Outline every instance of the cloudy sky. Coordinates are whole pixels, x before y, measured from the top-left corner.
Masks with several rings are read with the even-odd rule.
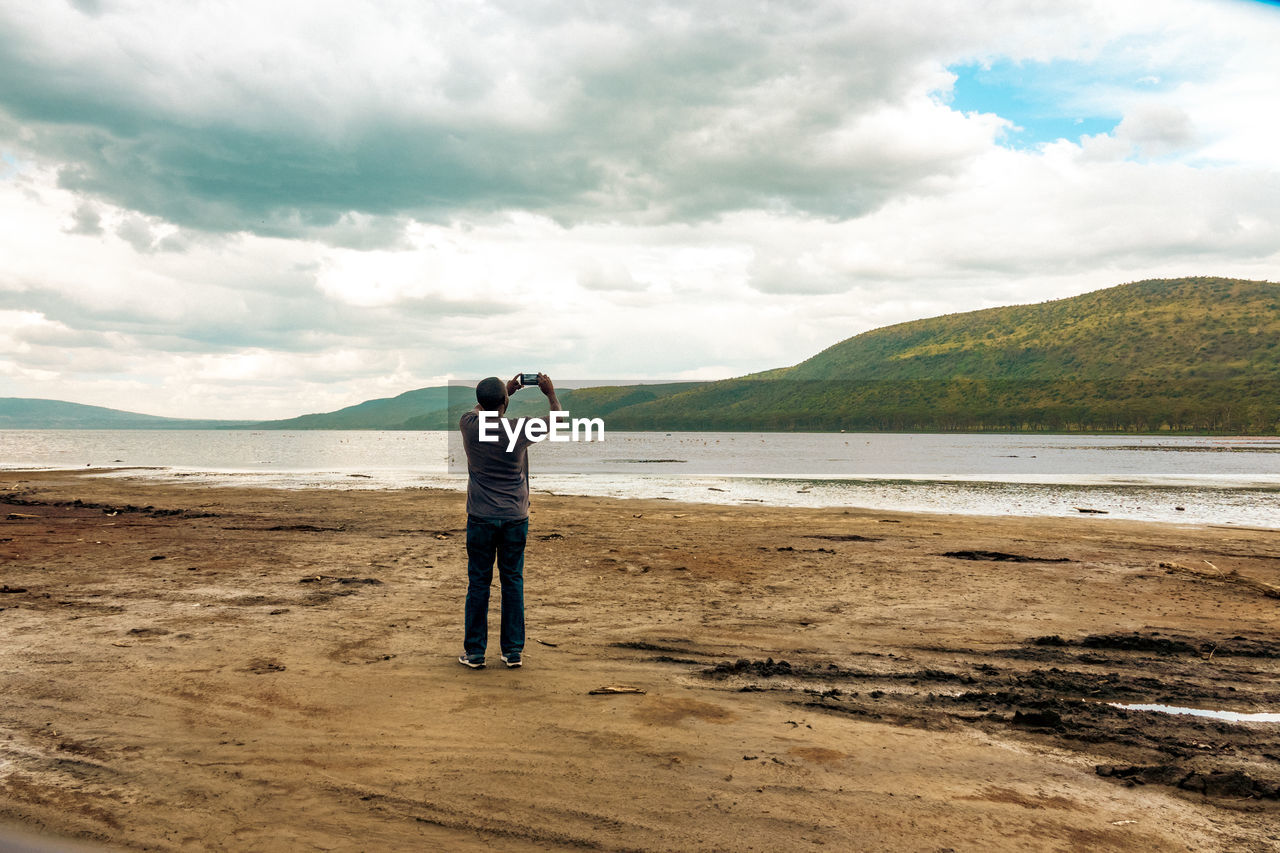
[[[715,378],[791,364],[857,332],[922,316],[1057,298],[1148,277],[1214,274],[1280,281],[1280,6],[1249,0],[1089,0],[698,2],[479,0],[350,3],[121,0],[0,1],[0,395],[55,398],[178,417],[287,417],[468,376],[542,369],[558,377]]]

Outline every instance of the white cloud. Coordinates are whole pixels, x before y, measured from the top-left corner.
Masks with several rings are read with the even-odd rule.
[[[631,271],[624,263],[613,259],[590,257],[580,263],[576,279],[579,286],[587,290],[621,292],[641,292],[647,289],[647,284],[636,280]]]
[[[1275,279],[1280,257],[1280,117],[1273,107],[1280,11],[1224,0],[1116,3],[854,4],[776,4],[764,15],[733,3],[601,6],[595,15],[514,2],[436,8],[406,1],[323,10],[303,4],[20,4],[1,0],[0,66],[25,69],[33,87],[0,95],[0,378],[0,395],[55,397],[169,415],[273,418],[329,409],[458,376],[542,369],[567,378],[718,377],[791,364],[859,331],[920,316],[1064,296],[1149,276],[1206,274]],[[1004,59],[1016,62],[1068,60],[1091,71],[1090,81],[1060,80],[1065,113],[1124,116],[1113,132],[1014,152],[1001,144],[1008,117],[950,109],[951,65]]]
[[[95,206],[87,202],[82,202],[72,213],[72,224],[65,229],[67,233],[94,236],[102,234],[101,217]]]
[[[1143,156],[1152,157],[1186,152],[1196,140],[1198,135],[1187,112],[1180,108],[1168,105],[1154,105],[1141,107],[1126,115],[1115,130],[1114,135],[1139,149]]]

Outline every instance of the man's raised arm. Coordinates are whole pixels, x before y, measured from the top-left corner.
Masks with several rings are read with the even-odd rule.
[[[538,377],[538,387],[548,399],[551,411],[561,411],[562,409],[557,397],[554,386],[550,377],[543,373],[539,372]]]

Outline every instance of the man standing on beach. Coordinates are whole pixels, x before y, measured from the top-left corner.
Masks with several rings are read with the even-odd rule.
[[[496,377],[486,378],[476,386],[477,407],[462,416],[459,424],[468,465],[466,548],[468,559],[468,586],[465,602],[464,651],[458,662],[472,669],[484,668],[488,629],[487,618],[494,563],[496,558],[501,589],[501,616],[500,639],[501,658],[508,668],[521,667],[524,641],[523,569],[529,510],[529,477],[527,449],[532,442],[528,420],[509,443],[506,439],[511,425],[503,419],[510,396],[522,386],[519,375],[504,383]],[[481,411],[495,412],[499,421],[501,441],[480,441]],[[536,385],[548,399],[552,412],[561,410],[551,378],[538,372]]]

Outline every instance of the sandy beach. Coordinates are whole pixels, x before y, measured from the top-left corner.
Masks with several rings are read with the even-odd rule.
[[[1141,524],[1091,516],[1041,520],[614,500],[535,494],[526,569],[529,641],[523,670],[501,668],[493,635],[488,669],[474,672],[458,665],[465,572],[463,495],[455,492],[201,488],[72,472],[8,472],[0,481],[0,823],[19,829],[127,850],[824,850],[873,851],[1274,850],[1280,847],[1280,727],[1119,709],[1107,703],[1160,703],[1245,712],[1280,712],[1280,530]]]

